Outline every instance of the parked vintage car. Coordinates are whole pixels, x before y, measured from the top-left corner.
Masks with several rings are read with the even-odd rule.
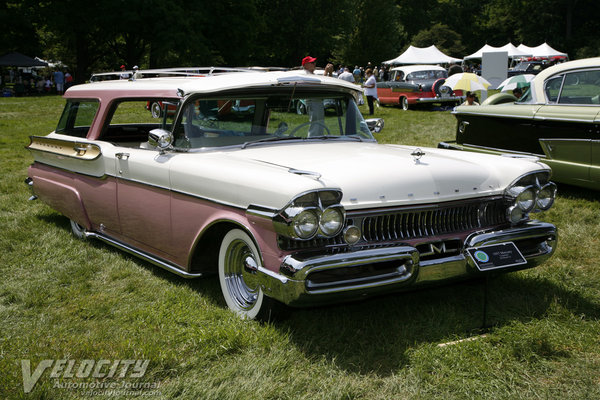
[[[403,110],[408,110],[411,105],[439,103],[444,104],[456,105],[463,101],[462,91],[453,92],[449,87],[443,86],[444,81],[448,76],[447,70],[439,66],[429,65],[413,65],[391,68],[388,81],[377,82],[377,95],[381,104],[387,104],[400,105]]]
[[[562,63],[549,68],[537,75],[531,83],[530,89],[519,101],[474,107],[470,106],[458,106],[453,112],[457,120],[456,141],[438,144],[440,147],[475,151],[493,154],[524,154],[538,157],[552,168],[554,181],[600,190],[600,58],[592,58]]]
[[[509,69],[507,73],[508,77],[525,74],[530,74],[537,75],[546,68],[552,65],[545,61],[522,61],[513,68]]]
[[[66,105],[55,131],[45,136],[32,136],[28,147],[34,158],[26,180],[35,196],[71,220],[72,233],[81,238],[97,238],[188,279],[217,273],[227,306],[245,318],[266,318],[282,304],[300,306],[360,299],[368,295],[404,290],[451,280],[534,267],[552,255],[558,242],[555,226],[532,219],[533,211],[551,208],[556,192],[547,166],[536,161],[408,146],[377,144],[356,104],[360,88],[342,80],[293,72],[235,73],[199,78],[171,78],[110,81],[74,86],[65,93]],[[142,108],[149,100],[178,106],[175,114],[165,113],[159,121]],[[309,106],[306,115],[290,110],[292,101],[300,99]],[[336,103],[336,112],[325,112],[325,104]]]

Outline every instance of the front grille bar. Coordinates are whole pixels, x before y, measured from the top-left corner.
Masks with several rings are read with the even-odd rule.
[[[389,241],[403,239],[409,239],[447,234],[479,229],[500,224],[506,222],[505,211],[506,207],[503,200],[497,200],[481,203],[477,203],[423,210],[398,211],[365,217],[362,222],[363,237],[365,241],[370,242]]]

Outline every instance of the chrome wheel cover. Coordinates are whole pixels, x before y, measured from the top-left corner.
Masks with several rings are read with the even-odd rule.
[[[244,240],[236,239],[229,244],[224,261],[224,275],[227,291],[234,303],[241,310],[247,311],[252,309],[255,305],[258,299],[260,292],[260,288],[256,278],[256,270],[258,267],[256,256]]]

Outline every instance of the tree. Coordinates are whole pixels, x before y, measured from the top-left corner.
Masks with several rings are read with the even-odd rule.
[[[465,48],[462,42],[462,38],[460,34],[450,29],[448,26],[439,23],[426,30],[423,30],[413,37],[412,44],[418,47],[427,47],[434,45],[441,51],[448,55],[456,57],[461,57],[465,52]]]
[[[404,44],[407,38],[399,21],[399,10],[393,0],[366,0],[359,3],[354,14],[352,29],[340,49],[339,55],[346,63],[364,65],[370,62],[375,65],[397,56],[400,49]]]

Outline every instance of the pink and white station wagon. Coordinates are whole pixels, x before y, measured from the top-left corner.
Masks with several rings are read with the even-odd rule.
[[[439,149],[377,144],[357,106],[358,87],[342,80],[293,72],[233,72],[202,77],[163,77],[97,82],[72,87],[65,93],[66,105],[55,131],[45,136],[33,136],[28,147],[34,158],[26,181],[36,197],[70,219],[73,233],[80,238],[97,238],[188,279],[217,273],[227,305],[244,318],[267,318],[283,304],[294,307],[344,301],[458,279],[534,267],[555,253],[558,232],[553,225],[532,219],[533,212],[550,209],[555,199],[555,185],[549,181],[550,169],[535,158],[511,158]],[[173,110],[156,119],[145,109],[149,101]],[[292,106],[302,100],[308,111],[299,115]]]

